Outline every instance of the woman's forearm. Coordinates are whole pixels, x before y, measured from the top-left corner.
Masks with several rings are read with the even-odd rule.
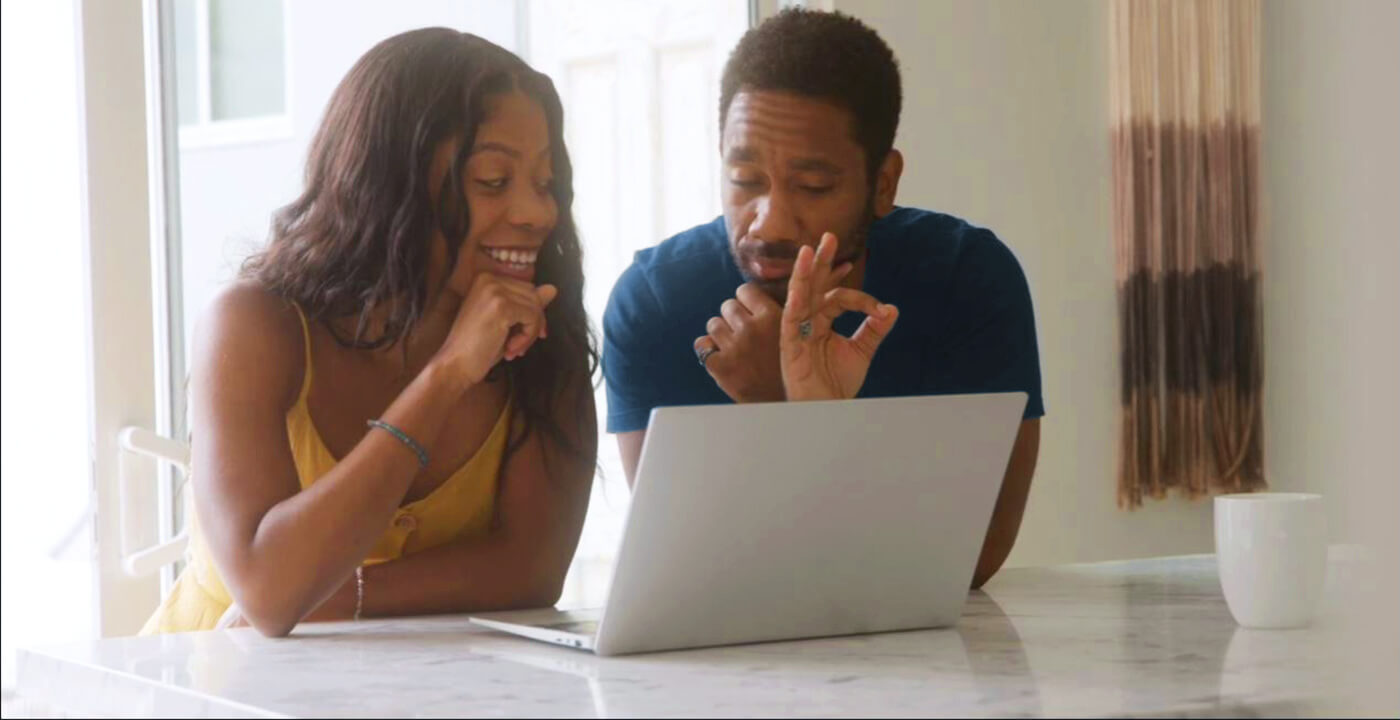
[[[457,541],[390,561],[363,567],[364,589],[360,597],[354,572],[318,608],[303,618],[303,622],[339,621],[353,619],[358,605],[362,617],[393,617],[500,610],[549,606],[557,602],[568,563],[552,563],[494,533],[484,537]]]
[[[502,490],[497,500],[498,521],[487,536],[461,539],[391,561],[364,567],[362,617],[377,617],[469,612],[549,606],[556,602],[575,551],[588,505],[595,456],[591,448],[582,456],[546,465],[542,460],[542,440],[537,432],[509,458],[502,472]],[[344,619],[354,615],[355,589],[352,576],[344,587],[307,619]]]
[[[515,542],[503,534],[493,534],[479,540],[451,543],[387,563],[366,567],[362,614],[367,617],[472,612],[549,606],[557,602],[572,555],[571,547],[567,557],[557,558],[537,543]]]
[[[243,566],[240,603],[251,622],[269,635],[284,634],[311,610],[319,606],[344,583],[382,535],[420,468],[419,457],[404,443],[388,432],[373,429],[331,470],[306,489],[278,503],[263,515],[240,557]],[[466,388],[450,374],[430,365],[405,389],[380,418],[422,444],[434,438]]]

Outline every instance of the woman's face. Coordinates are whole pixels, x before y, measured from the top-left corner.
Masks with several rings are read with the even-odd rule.
[[[462,178],[471,224],[447,286],[464,296],[479,273],[488,273],[534,283],[537,254],[557,222],[557,207],[552,191],[553,177],[548,123],[541,104],[517,91],[493,99],[485,119],[479,126]],[[438,148],[432,168],[433,188],[439,188],[458,146],[456,142],[445,142]],[[447,259],[445,239],[439,234],[434,238],[432,275],[442,271]]]

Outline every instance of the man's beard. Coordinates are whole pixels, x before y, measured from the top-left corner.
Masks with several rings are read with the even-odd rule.
[[[848,262],[855,262],[866,253],[869,229],[875,218],[874,209],[874,193],[870,192],[861,216],[854,228],[848,230],[845,234],[837,233],[838,247],[832,263],[832,269]],[[767,279],[753,277],[748,270],[748,263],[738,253],[734,243],[730,243],[730,251],[736,266],[746,281],[753,284],[782,306],[786,302],[790,277]],[[755,254],[759,257],[794,261],[801,246],[796,244],[773,243],[759,246]]]

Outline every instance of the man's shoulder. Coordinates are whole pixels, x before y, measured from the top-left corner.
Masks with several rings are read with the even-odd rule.
[[[904,268],[914,271],[912,276],[939,283],[951,274],[986,268],[1019,271],[1019,265],[1009,247],[991,230],[950,214],[908,207],[900,207],[876,221],[872,229],[874,244]]]
[[[655,246],[638,251],[634,257],[633,267],[646,276],[651,277],[679,272],[683,273],[692,272],[697,263],[720,261],[727,257],[727,233],[722,215],[721,216],[709,222],[691,228],[674,235]]]
[[[612,292],[609,306],[620,311],[648,314],[655,312],[668,314],[678,310],[676,306],[690,304],[688,300],[698,301],[707,294],[709,286],[729,275],[731,262],[728,252],[727,234],[722,216],[712,221],[678,233],[655,246],[636,252],[632,263],[620,276]]]
[[[899,207],[874,222],[871,232],[876,241],[887,246],[911,260],[927,257],[940,258],[956,258],[971,249],[983,249],[976,246],[1001,244],[1000,239],[990,229],[976,225],[962,218],[950,214],[910,207]]]

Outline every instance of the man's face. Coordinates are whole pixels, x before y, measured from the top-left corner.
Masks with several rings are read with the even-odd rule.
[[[864,253],[865,235],[874,214],[873,197],[864,150],[854,139],[851,112],[825,101],[784,92],[743,90],[735,95],[726,116],[721,144],[722,162],[722,198],[732,254],[741,274],[782,304],[795,259],[801,245],[816,246],[824,232],[834,232],[839,242],[835,265],[855,260]]]

